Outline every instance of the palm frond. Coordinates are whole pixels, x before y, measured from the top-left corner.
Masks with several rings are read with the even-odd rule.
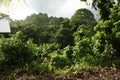
[[[23,5],[27,5],[25,0],[0,0],[0,8],[3,8],[8,9],[9,12],[10,4],[13,2],[17,4]],[[0,10],[0,14],[1,16],[1,12]]]
[[[6,6],[6,7],[10,4],[12,0],[0,0],[0,8],[2,6]]]
[[[1,6],[8,7],[12,1],[18,3],[22,4],[26,4],[25,0],[0,0],[0,8]]]

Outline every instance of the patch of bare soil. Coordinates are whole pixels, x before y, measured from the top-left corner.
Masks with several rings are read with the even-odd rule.
[[[34,76],[29,74],[23,73],[25,74],[16,75],[15,77],[11,78],[5,77],[0,79],[1,80],[120,80],[120,69],[113,69],[107,68],[103,68],[101,69],[95,70],[91,70],[84,72],[80,72],[78,71],[77,73],[73,72],[69,72],[65,74],[56,74],[52,75],[40,76]]]
[[[103,68],[101,69],[91,70],[84,72],[70,73],[65,74],[62,76],[55,79],[56,80],[120,80],[120,69],[107,68]]]
[[[120,80],[120,71],[118,68],[117,70],[115,69],[105,68],[97,71],[93,71],[85,72],[82,74],[82,77],[78,77],[74,80]]]

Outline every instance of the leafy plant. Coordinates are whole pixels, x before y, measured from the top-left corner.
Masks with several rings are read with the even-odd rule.
[[[68,58],[64,57],[57,56],[53,58],[52,61],[52,66],[56,67],[57,68],[61,68],[61,69],[65,67],[66,66],[70,66],[70,60]]]
[[[27,65],[30,65],[32,61],[36,60],[35,59],[36,54],[37,56],[37,48],[35,47],[38,47],[34,44],[33,44],[31,40],[30,40],[26,42],[24,42],[24,37],[22,36],[24,36],[22,32],[18,32],[14,35],[10,35],[12,36],[9,38],[4,39],[1,41],[1,45],[0,47],[2,55],[3,53],[4,59],[3,61],[2,59],[1,66],[0,70],[7,72],[14,70],[17,68],[23,68]]]

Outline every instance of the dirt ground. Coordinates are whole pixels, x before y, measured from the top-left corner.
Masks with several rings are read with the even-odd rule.
[[[77,79],[75,80],[120,80],[120,70],[118,69],[116,70],[112,69],[112,70],[108,68],[104,69],[102,69],[99,71],[93,72],[95,71],[91,71],[91,73],[89,72],[85,72],[83,73],[83,77],[77,77]]]
[[[101,68],[103,69],[91,70],[83,72],[82,73],[78,71],[77,73],[71,72],[69,72],[65,74],[56,74],[49,76],[51,75],[47,76],[48,75],[44,76],[35,76],[24,73],[19,75],[17,75],[13,78],[11,78],[5,77],[0,79],[1,80],[120,80],[120,69],[115,69],[105,68]]]

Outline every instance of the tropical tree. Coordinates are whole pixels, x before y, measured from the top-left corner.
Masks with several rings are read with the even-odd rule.
[[[93,7],[99,11],[99,16],[100,14],[98,23],[94,28],[95,32],[96,32],[94,36],[92,37],[93,45],[93,53],[95,54],[97,61],[96,59],[97,65],[108,66],[112,66],[114,63],[118,68],[120,63],[118,60],[119,56],[120,58],[119,51],[119,47],[118,47],[120,42],[118,41],[120,41],[119,36],[119,27],[118,29],[119,23],[119,7],[118,9],[120,1],[118,0],[117,1],[117,3],[114,2],[117,0],[93,0],[92,5]],[[86,0],[80,0],[83,1],[88,1]],[[109,63],[108,61],[109,59]]]
[[[60,46],[60,48],[63,48],[67,46],[68,45],[74,45],[74,40],[73,42],[74,39],[72,34],[73,34],[72,30],[71,29],[71,25],[69,24],[69,20],[67,20],[63,22],[60,29],[58,31],[56,35],[55,40]]]
[[[90,26],[89,27],[89,29],[94,27],[96,24],[96,20],[94,19],[94,15],[93,14],[90,10],[83,8],[82,9],[78,9],[72,17],[70,21],[70,23],[73,27],[73,30],[74,32],[77,31],[78,28],[82,25]],[[92,32],[93,32],[93,31],[92,30]]]
[[[115,4],[116,0],[92,0],[92,5],[95,9],[99,11],[99,19],[108,20],[109,18],[110,12],[110,8],[114,8],[113,7]],[[86,3],[86,1],[90,2],[87,0],[79,0],[81,1],[85,1]],[[119,4],[120,0],[117,0],[117,4]]]

